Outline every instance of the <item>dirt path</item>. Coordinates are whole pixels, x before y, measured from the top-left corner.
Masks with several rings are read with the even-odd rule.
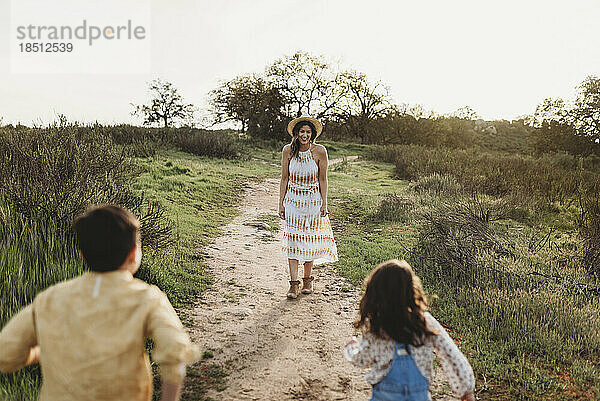
[[[216,400],[368,400],[371,388],[363,379],[364,372],[345,362],[341,348],[353,334],[351,323],[356,315],[359,291],[337,276],[332,267],[315,266],[315,294],[301,296],[296,300],[288,300],[284,297],[288,287],[287,261],[280,253],[281,231],[271,232],[266,224],[258,222],[267,216],[276,216],[279,192],[279,179],[270,179],[247,187],[240,205],[240,214],[224,228],[223,235],[207,248],[208,264],[215,281],[213,287],[204,294],[199,304],[191,311],[195,325],[191,335],[202,348],[214,350],[214,362],[224,367],[227,373],[227,388],[220,392],[213,390],[207,395]]]

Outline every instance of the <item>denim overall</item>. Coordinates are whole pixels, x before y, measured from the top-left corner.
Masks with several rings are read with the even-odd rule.
[[[426,378],[420,372],[412,356],[408,350],[408,346],[396,342],[395,347],[394,356],[390,370],[382,380],[373,386],[371,401],[431,401],[429,393],[429,384]]]

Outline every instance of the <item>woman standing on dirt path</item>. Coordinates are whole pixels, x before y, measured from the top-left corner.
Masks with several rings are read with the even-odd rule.
[[[282,172],[280,188],[279,217],[285,221],[283,235],[282,252],[288,259],[290,275],[290,288],[287,294],[288,299],[296,299],[300,292],[308,294],[313,293],[313,282],[312,269],[314,261],[319,260],[334,262],[338,260],[337,251],[327,209],[327,195],[328,185],[327,176],[328,158],[326,148],[313,142],[322,133],[322,124],[317,120],[307,115],[303,115],[288,123],[288,132],[292,137],[291,143],[284,146],[282,153]],[[299,289],[298,270],[299,263],[304,263],[303,288]]]

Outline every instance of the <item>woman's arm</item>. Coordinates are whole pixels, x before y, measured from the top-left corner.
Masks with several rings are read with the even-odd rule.
[[[280,186],[279,206],[278,210],[280,219],[285,219],[285,210],[283,205],[286,192],[289,180],[289,169],[290,149],[290,145],[285,145],[282,151],[282,155],[281,168],[282,170]]]
[[[328,157],[326,148],[320,145],[319,156],[319,184],[322,201],[321,212],[321,216],[325,216],[328,214],[327,203],[328,181],[327,175],[328,163]]]

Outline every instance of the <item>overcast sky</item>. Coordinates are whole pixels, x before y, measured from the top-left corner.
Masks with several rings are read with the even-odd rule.
[[[10,1],[2,0],[0,7],[0,114],[4,122],[47,122],[61,112],[72,120],[112,123],[140,121],[130,115],[130,102],[142,102],[147,98],[146,89],[149,80],[158,77],[174,82],[186,100],[201,107],[206,106],[206,94],[221,80],[245,73],[261,71],[277,58],[302,50],[338,61],[344,66],[365,72],[371,80],[381,80],[389,86],[395,102],[423,105],[440,113],[447,113],[468,104],[485,119],[510,119],[532,112],[545,97],[572,97],[575,87],[589,75],[600,75],[600,2],[596,0],[550,1],[474,1],[320,0],[290,1],[285,0],[149,1],[150,19],[148,30],[151,52],[150,62],[146,72],[123,74],[84,73],[72,74],[12,73],[10,65],[11,12]],[[118,7],[106,7],[116,18],[124,18],[124,11]],[[91,6],[96,0],[77,1],[79,8]],[[135,8],[129,8],[126,17],[136,21]],[[89,8],[89,19],[93,21],[95,12]],[[59,5],[68,0],[57,0],[49,3]],[[56,15],[68,15],[68,8]],[[56,24],[64,23],[57,17]]]

